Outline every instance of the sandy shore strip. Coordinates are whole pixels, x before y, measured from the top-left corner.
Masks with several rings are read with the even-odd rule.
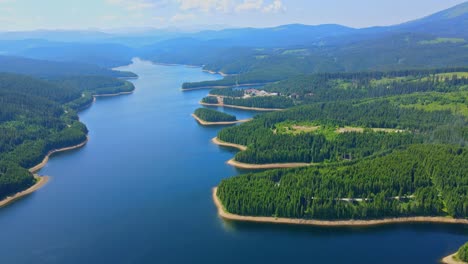
[[[92,96],[94,97],[112,97],[116,96],[125,95],[133,94],[134,91],[130,91],[128,92],[123,92],[112,94],[98,94]]]
[[[234,76],[234,74],[227,74],[223,72],[219,71],[215,72],[217,71],[207,70],[203,70],[201,71],[206,72],[212,74],[218,74],[224,77],[229,76]]]
[[[270,108],[262,108],[248,107],[231,105],[221,104],[211,104],[200,102],[201,105],[208,106],[212,106],[223,107],[241,109],[245,110],[258,111],[283,111],[286,109]]]
[[[38,171],[44,167],[47,163],[51,155],[52,155],[55,153],[68,151],[80,148],[86,145],[89,140],[89,137],[87,137],[86,140],[79,144],[72,146],[64,148],[56,149],[49,151],[48,153],[40,163],[33,167],[28,170],[32,173],[34,173]]]
[[[30,194],[44,186],[50,179],[48,176],[43,176],[33,175],[37,180],[36,184],[27,189],[12,196],[6,198],[0,201],[0,208],[20,198]],[[68,147],[53,150],[49,151],[42,161],[40,163],[29,169],[30,173],[35,173],[41,169],[45,166],[52,155],[59,152],[63,152],[72,150],[80,148],[86,145],[90,139],[88,135],[84,141],[76,145]],[[96,97],[107,97],[131,94],[134,92],[132,91],[128,92],[123,92],[115,94],[111,94],[93,95],[93,101],[88,105],[82,108],[84,109],[89,107],[96,102]]]
[[[307,163],[287,163],[265,164],[249,164],[236,161],[233,158],[226,163],[237,168],[244,169],[273,169],[288,168],[292,168],[305,167],[314,165],[315,164]],[[243,151],[247,150],[247,146],[225,142],[216,137],[212,139],[213,143],[220,146],[229,147],[235,148],[241,151]]]
[[[202,125],[207,126],[224,125],[230,125],[235,124],[248,122],[252,120],[253,119],[247,119],[234,121],[218,122],[211,122],[205,121],[201,119],[197,116],[194,114],[192,114],[192,116],[196,121]]]
[[[217,186],[212,191],[212,198],[218,210],[218,215],[224,219],[245,222],[268,223],[279,224],[304,225],[330,227],[345,227],[370,226],[394,224],[409,223],[429,223],[452,224],[459,224],[468,225],[468,219],[456,219],[444,217],[407,217],[386,219],[374,220],[339,220],[335,221],[319,220],[294,219],[286,218],[264,217],[244,216],[228,213],[217,196]]]
[[[7,197],[4,199],[0,201],[0,208],[5,206],[15,201],[32,193],[41,188],[49,181],[49,177],[47,176],[39,176],[35,175],[34,177],[35,177],[37,181],[34,185],[23,191],[15,194],[15,195]]]
[[[269,84],[270,83],[248,83],[248,84],[230,85],[221,85],[205,86],[190,88],[181,88],[182,91],[190,91],[208,89],[223,89],[239,87],[259,86],[261,86]]]
[[[217,145],[225,147],[229,147],[239,149],[237,150],[243,151],[247,150],[247,147],[242,145],[236,144],[225,142],[221,140],[216,137],[212,139],[212,142]]]
[[[466,264],[468,263],[455,259],[455,257],[457,254],[458,253],[453,253],[455,254],[452,254],[442,259],[442,263],[449,264]]]
[[[233,159],[231,159],[226,163],[237,168],[244,169],[273,169],[292,168],[296,168],[312,166],[314,164],[308,163],[282,163],[262,164],[251,164],[239,162]]]

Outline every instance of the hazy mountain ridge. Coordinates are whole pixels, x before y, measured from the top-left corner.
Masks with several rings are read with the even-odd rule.
[[[96,64],[105,67],[112,67],[129,63],[132,57],[137,56],[157,62],[198,65],[207,65],[205,69],[235,73],[252,72],[259,68],[267,72],[276,62],[274,74],[287,76],[294,72],[307,73],[325,71],[346,71],[427,67],[466,66],[468,56],[466,40],[468,36],[468,2],[461,4],[426,17],[398,25],[357,29],[335,24],[311,25],[292,24],[268,28],[244,28],[217,30],[208,30],[194,33],[170,32],[155,30],[126,34],[104,33],[97,31],[45,31],[0,33],[0,54],[55,61],[72,61]]]

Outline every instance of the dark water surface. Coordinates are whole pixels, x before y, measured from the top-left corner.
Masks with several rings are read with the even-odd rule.
[[[206,90],[184,93],[179,90],[183,82],[220,78],[193,68],[178,66],[163,66],[137,61],[125,69],[139,74],[140,78],[134,81],[137,89],[132,95],[100,99],[89,109],[79,115],[90,131],[90,142],[80,150],[55,155],[40,173],[52,176],[51,181],[39,191],[7,207],[0,210],[0,263],[259,263],[437,263],[440,258],[454,251],[468,239],[468,227],[424,224],[361,228],[323,228],[225,222],[219,219],[211,198],[211,189],[222,179],[240,173],[224,163],[235,153],[231,150],[222,148],[209,143],[220,128],[208,128],[198,125],[190,115],[198,106],[198,101],[207,94]],[[226,108],[227,113],[236,114],[240,119],[251,117],[254,113]]]

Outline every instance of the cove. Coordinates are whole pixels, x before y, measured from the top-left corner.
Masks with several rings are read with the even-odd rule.
[[[99,98],[93,106],[79,114],[90,131],[88,144],[81,149],[54,155],[39,174],[52,176],[50,181],[40,190],[0,210],[0,263],[296,263],[438,263],[439,259],[456,251],[468,238],[468,228],[463,226],[424,224],[409,224],[362,228],[325,228],[232,222],[219,219],[210,191],[223,179],[243,173],[225,163],[234,156],[235,150],[217,146],[211,142],[221,127],[202,127],[191,116],[201,98],[208,94],[209,90],[182,92],[180,88],[183,82],[216,79],[221,77],[203,72],[197,68],[157,65],[136,59],[133,64],[122,68],[137,73],[140,79],[132,80],[137,89],[133,94],[107,98]],[[250,118],[257,113],[238,109],[218,108],[241,119]]]

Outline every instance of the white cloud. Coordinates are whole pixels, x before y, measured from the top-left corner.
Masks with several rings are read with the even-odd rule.
[[[200,10],[205,12],[216,11],[226,12],[230,10],[232,7],[235,0],[175,0],[178,2],[180,10]]]
[[[237,11],[235,12],[258,11],[262,11],[268,13],[274,13],[282,11],[285,11],[285,6],[281,0],[275,0],[267,2],[263,0],[175,0],[179,4],[179,8],[184,11],[189,11],[187,10],[195,11],[212,12],[210,11],[226,12]]]
[[[180,24],[187,24],[195,21],[201,17],[211,17],[218,18],[227,14],[256,13],[275,13],[286,10],[282,0],[104,0],[107,4],[116,6],[126,10],[128,18],[132,21],[132,25],[163,24],[175,25]],[[119,21],[117,13],[103,14],[99,19],[104,23],[112,23]]]
[[[160,6],[161,6],[168,3],[168,1],[164,0],[156,0],[158,1],[150,0],[107,0],[105,1],[109,4],[121,6],[125,8],[130,11],[141,10],[153,8]]]
[[[238,12],[248,11],[261,10],[264,4],[264,1],[262,0],[244,0],[244,2],[239,4],[235,7],[235,10]]]
[[[286,11],[286,8],[281,0],[274,0],[271,4],[266,6],[263,8],[263,12],[269,13],[273,13],[282,12]]]
[[[109,4],[122,6],[123,7],[130,11],[151,9],[167,7],[171,6],[183,12],[191,11],[196,12],[196,11],[207,12],[222,12],[226,13],[234,11],[238,12],[257,11],[262,11],[268,13],[272,13],[286,10],[282,0],[272,0],[268,1],[262,0],[104,0]],[[6,0],[0,0],[1,2]]]

